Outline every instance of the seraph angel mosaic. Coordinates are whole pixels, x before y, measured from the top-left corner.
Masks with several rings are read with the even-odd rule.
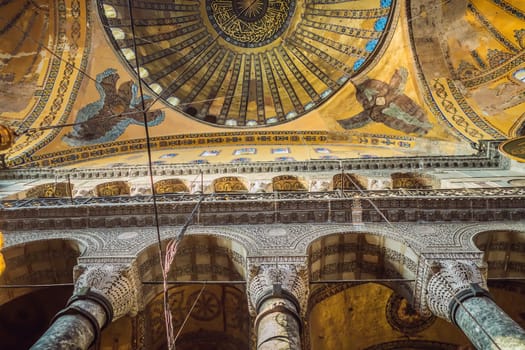
[[[382,123],[391,128],[410,134],[415,134],[421,136],[427,134],[432,127],[432,125],[428,120],[424,110],[409,97],[403,93],[408,75],[407,71],[404,67],[400,67],[393,75],[389,83],[373,79],[368,79],[360,84],[356,85],[356,97],[358,101],[362,106],[364,110],[360,113],[347,119],[337,121],[344,129],[354,129],[362,127],[371,122],[375,122]]]
[[[132,124],[140,125],[144,125],[144,116],[142,110],[142,105],[137,86],[131,80],[123,83],[117,87],[117,83],[120,77],[115,69],[110,68],[97,75],[96,80],[96,88],[100,96],[99,100],[89,104],[80,109],[75,120],[76,124],[71,131],[64,136],[62,140],[70,146],[75,146],[88,145],[112,141],[116,139],[123,134],[127,127]],[[154,101],[152,97],[144,95],[144,102],[148,126],[154,126],[160,124],[164,119],[164,112],[158,109],[154,110],[148,110]]]

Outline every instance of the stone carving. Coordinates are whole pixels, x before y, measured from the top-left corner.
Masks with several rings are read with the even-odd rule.
[[[243,192],[247,192],[248,190],[244,180],[238,177],[228,176],[218,178],[213,181],[213,191],[216,193]]]
[[[157,181],[154,185],[155,193],[157,194],[180,193],[189,193],[190,191],[187,185],[183,180],[177,179],[166,179]]]
[[[48,183],[39,185],[34,187],[30,189],[26,192],[26,198],[38,198],[61,197],[70,197],[71,195],[73,186],[69,183],[65,182],[61,182],[57,183]]]
[[[96,195],[100,197],[116,196],[125,195],[130,195],[130,188],[129,184],[125,181],[113,181],[111,182],[103,183],[96,186],[95,191]]]
[[[139,196],[150,195],[151,193],[151,186],[148,184],[134,184],[130,186],[130,195],[133,196]]]
[[[437,262],[433,262],[430,267],[431,274],[428,279],[426,287],[426,297],[427,305],[431,312],[435,315],[450,321],[449,314],[449,304],[459,292],[470,288],[470,284],[475,283],[479,285],[483,288],[487,289],[486,282],[481,270],[473,261],[461,260],[445,260]]]
[[[113,321],[128,314],[134,316],[142,307],[141,303],[142,297],[141,291],[142,287],[138,278],[138,273],[135,265],[130,266],[124,265],[92,264],[88,265],[78,265],[75,269],[75,274],[78,278],[75,284],[75,294],[85,287],[90,287],[92,291],[99,293],[106,297],[113,307]]]
[[[226,163],[194,164],[169,164],[155,165],[152,170],[154,176],[170,176],[175,177],[185,175],[193,176],[201,172],[205,175],[234,173],[241,174],[282,173],[283,169],[290,173],[303,172],[305,168],[317,176],[320,171],[333,171],[339,174],[343,168],[345,171],[368,170],[394,170],[419,169],[422,163],[428,169],[464,169],[481,168],[502,169],[510,167],[510,162],[506,157],[501,157],[497,149],[501,141],[483,140],[474,146],[478,151],[476,155],[456,156],[425,156],[409,158],[364,158],[332,160],[317,160],[297,161],[292,163],[283,161],[253,162],[234,165]],[[72,180],[107,179],[118,177],[126,178],[142,176],[147,177],[149,173],[148,167],[144,165],[124,165],[117,168],[112,167],[84,169],[80,171],[76,169],[51,168],[41,168],[36,172],[30,168],[4,169],[0,174],[0,179],[15,179],[19,180],[30,179],[63,179],[68,175]],[[97,149],[97,154],[101,152],[101,156],[107,156],[104,149]],[[94,157],[92,153],[84,152],[88,154],[91,160]],[[60,159],[65,158],[63,154],[57,155]],[[84,159],[81,152],[78,159]]]
[[[304,317],[306,310],[309,290],[308,283],[308,276],[307,269],[305,264],[269,263],[271,262],[258,265],[252,265],[250,268],[250,278],[248,282],[248,296],[251,303],[250,310],[254,315],[257,308],[259,300],[263,296],[275,286],[273,285],[279,285],[281,289],[293,295],[299,304],[300,308],[300,312]]]
[[[281,175],[273,178],[272,181],[273,191],[305,191],[307,190],[304,184],[298,177],[291,175]]]

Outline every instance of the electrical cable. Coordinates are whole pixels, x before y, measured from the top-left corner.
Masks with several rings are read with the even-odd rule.
[[[198,295],[192,305],[184,320],[179,329],[176,335],[173,340],[172,347],[168,346],[169,350],[175,349],[175,344],[183,329],[191,314],[193,310],[197,304],[206,286],[206,284],[204,284],[200,290],[199,294]]]
[[[158,210],[153,174],[152,157],[150,137],[147,115],[142,84],[142,80],[140,77],[140,67],[137,50],[133,9],[131,2],[133,0],[128,0],[128,8],[130,19],[132,35],[133,48],[135,52],[135,60],[138,78],[137,78],[143,117],[146,142],[147,158],[150,184],[152,195],[154,218],[154,225],[156,230],[157,242],[157,246],[159,257],[159,262],[163,275],[163,280],[166,281],[169,268],[170,267],[165,265],[162,249],[162,242],[160,230]],[[169,291],[165,282],[163,285],[163,307],[166,325],[166,333],[169,349],[170,350],[174,349],[173,336],[173,327],[171,314],[169,306]],[[155,103],[154,101],[151,105]]]

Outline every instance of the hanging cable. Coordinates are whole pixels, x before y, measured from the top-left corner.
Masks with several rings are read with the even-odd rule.
[[[197,304],[206,286],[206,284],[204,284],[200,290],[199,294],[198,295],[192,305],[176,335],[173,339],[173,343],[167,348],[170,350],[175,348],[175,344],[183,329],[191,314],[193,310]]]
[[[162,244],[159,221],[157,201],[153,175],[152,157],[149,128],[148,123],[142,83],[142,79],[140,77],[140,66],[139,62],[136,42],[136,38],[132,0],[128,0],[128,9],[130,18],[132,35],[133,48],[135,52],[135,60],[138,78],[137,79],[143,118],[146,142],[147,157],[149,177],[152,194],[154,217],[154,225],[156,230],[157,242],[157,246],[159,257],[159,262],[161,269],[163,272],[163,279],[166,280],[166,266],[164,262],[162,248]],[[169,311],[169,297],[166,283],[164,283],[163,306],[165,317],[168,344],[171,344],[173,337],[171,313]],[[168,350],[172,350],[171,346]]]

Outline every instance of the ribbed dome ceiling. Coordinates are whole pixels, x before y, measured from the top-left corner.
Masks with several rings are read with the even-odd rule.
[[[195,119],[222,126],[241,127],[272,125],[295,119],[328,99],[350,78],[359,72],[373,56],[387,30],[393,7],[393,0],[313,0],[296,2],[292,0],[235,0],[131,1],[133,8],[128,9],[128,0],[98,0],[100,14],[113,45],[134,72],[139,72],[144,83],[167,104]],[[135,41],[133,35],[132,18],[134,26]]]

